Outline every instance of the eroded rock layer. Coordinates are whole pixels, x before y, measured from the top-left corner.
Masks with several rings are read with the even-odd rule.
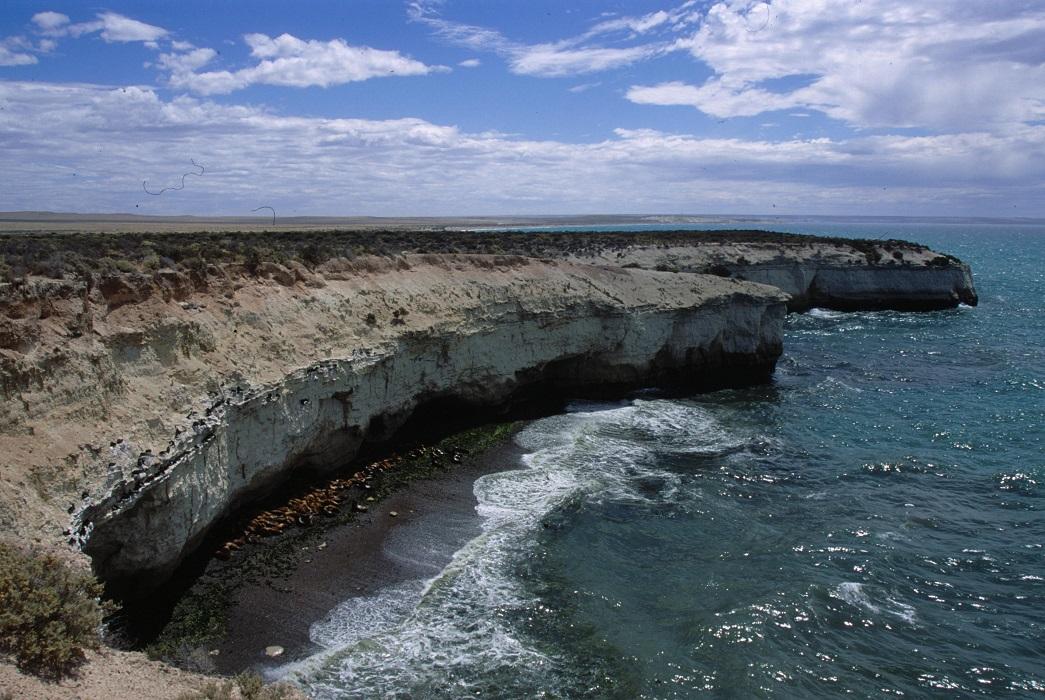
[[[816,307],[847,311],[866,310],[886,310],[921,311],[953,308],[962,303],[975,306],[978,300],[969,266],[954,257],[940,254],[924,246],[902,241],[852,241],[844,239],[819,240],[809,237],[782,237],[777,242],[737,236],[734,240],[715,239],[701,243],[695,234],[690,242],[677,237],[664,243],[637,242],[617,247],[590,248],[571,253],[567,259],[588,264],[610,264],[648,269],[718,274],[775,286],[789,295],[788,310],[801,311]]]

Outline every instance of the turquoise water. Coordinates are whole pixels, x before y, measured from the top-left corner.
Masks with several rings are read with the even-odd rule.
[[[372,597],[349,599],[311,631],[325,651],[287,671],[318,697],[613,697],[617,698],[906,696],[910,697],[1037,696],[1045,688],[1045,225],[820,223],[773,225],[794,232],[909,238],[959,256],[972,265],[981,306],[927,314],[813,312],[788,317],[783,357],[772,385],[669,401],[651,395],[611,404],[574,403],[565,414],[535,421],[517,439],[527,453],[519,470],[482,477],[475,486],[483,529],[436,578],[403,584]]]

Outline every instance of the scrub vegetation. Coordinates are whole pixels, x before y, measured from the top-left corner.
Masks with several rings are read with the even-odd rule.
[[[55,680],[72,673],[85,658],[85,650],[98,648],[100,644],[99,633],[103,616],[111,611],[110,604],[101,602],[102,586],[89,574],[73,570],[53,555],[30,552],[8,544],[0,543],[0,652],[12,656],[21,670],[43,677]]]
[[[168,268],[199,278],[216,272],[212,266],[240,263],[248,274],[258,274],[267,262],[285,265],[294,261],[312,269],[333,258],[352,258],[364,255],[388,256],[409,253],[515,254],[540,258],[620,250],[636,245],[651,246],[691,245],[698,242],[771,244],[786,247],[810,243],[839,245],[858,251],[873,265],[882,259],[879,248],[889,252],[924,251],[925,246],[897,240],[873,240],[818,237],[753,230],[640,232],[515,232],[330,230],[287,232],[105,233],[9,233],[0,235],[0,279],[10,282],[29,275],[54,278],[103,277],[131,273],[151,273]],[[954,261],[946,256],[947,265]]]

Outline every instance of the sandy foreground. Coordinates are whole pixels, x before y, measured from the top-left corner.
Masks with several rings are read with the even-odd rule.
[[[0,698],[5,693],[16,700],[92,700],[151,699],[164,700],[202,689],[211,679],[150,660],[140,653],[124,652],[104,648],[96,652],[90,652],[79,676],[52,683],[22,674],[10,663],[0,663]]]

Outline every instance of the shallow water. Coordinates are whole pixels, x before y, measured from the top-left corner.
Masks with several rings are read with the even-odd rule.
[[[788,317],[784,354],[773,385],[670,401],[649,396],[613,404],[576,403],[567,413],[534,422],[517,437],[527,454],[519,470],[481,477],[475,484],[483,533],[455,553],[452,563],[432,579],[401,584],[371,597],[350,599],[311,629],[324,653],[281,670],[320,697],[779,697],[1029,695],[1045,692],[1045,329],[1045,227],[972,225],[791,224],[794,232],[911,238],[959,256],[973,265],[981,306],[928,314],[812,312]]]

